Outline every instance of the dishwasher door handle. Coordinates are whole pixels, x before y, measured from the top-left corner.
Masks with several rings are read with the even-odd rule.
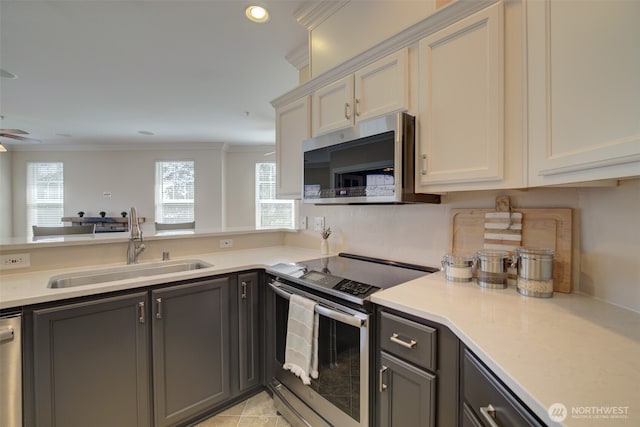
[[[14,337],[14,329],[10,327],[11,328],[5,329],[0,331],[0,341],[8,340],[12,340]]]

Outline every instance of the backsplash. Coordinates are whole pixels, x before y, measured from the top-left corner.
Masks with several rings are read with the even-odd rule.
[[[287,244],[320,248],[320,234],[313,231],[313,217],[324,216],[326,224],[334,231],[330,239],[331,250],[359,253],[438,267],[443,254],[450,249],[451,208],[493,208],[497,195],[508,195],[514,208],[564,207],[573,209],[573,290],[640,312],[640,265],[637,258],[640,241],[640,224],[638,220],[640,209],[640,179],[621,181],[618,187],[560,188],[548,188],[502,191],[485,191],[450,193],[443,197],[442,205],[324,206],[303,205],[299,214],[308,216],[309,227],[306,231],[285,236]]]

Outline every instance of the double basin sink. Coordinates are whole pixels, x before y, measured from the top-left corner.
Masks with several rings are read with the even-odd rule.
[[[146,277],[179,272],[184,272],[211,267],[214,265],[198,260],[177,260],[175,261],[166,261],[143,264],[136,264],[100,270],[70,273],[53,276],[49,279],[48,287],[56,289],[73,287],[104,283],[135,278]]]

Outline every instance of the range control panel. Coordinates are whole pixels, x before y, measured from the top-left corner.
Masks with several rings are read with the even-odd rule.
[[[345,280],[333,287],[333,289],[355,296],[364,296],[380,288],[370,285],[368,285],[354,281],[349,280]]]

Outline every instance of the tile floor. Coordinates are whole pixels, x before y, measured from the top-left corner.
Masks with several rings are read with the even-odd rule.
[[[290,424],[277,414],[273,401],[269,394],[264,391],[222,412],[215,416],[193,426],[196,427],[225,427],[256,426],[279,427],[290,427]]]

